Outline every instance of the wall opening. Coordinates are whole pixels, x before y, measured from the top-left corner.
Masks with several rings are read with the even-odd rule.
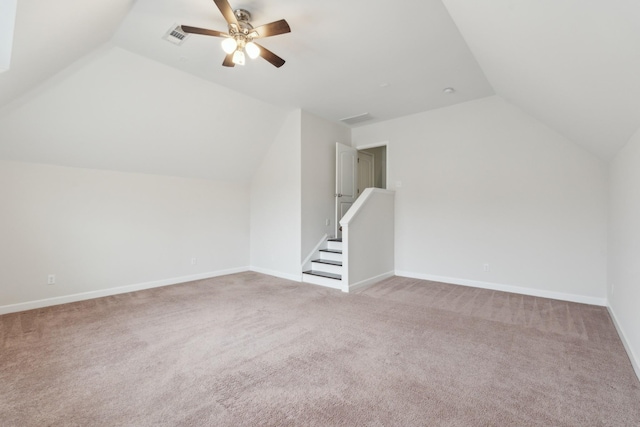
[[[358,147],[358,155],[362,153],[367,157],[362,159],[358,162],[359,170],[367,167],[368,159],[372,159],[373,163],[373,183],[372,187],[387,189],[387,144],[373,147],[362,148]],[[365,189],[361,188],[359,184],[358,187],[361,191]]]

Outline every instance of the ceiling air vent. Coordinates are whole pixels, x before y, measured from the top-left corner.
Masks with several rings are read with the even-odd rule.
[[[167,31],[162,38],[176,45],[182,45],[188,36],[188,34],[183,31],[180,25],[174,25]]]
[[[373,117],[368,113],[364,113],[358,115],[341,119],[339,120],[342,122],[346,124],[351,125],[359,123],[373,119]]]

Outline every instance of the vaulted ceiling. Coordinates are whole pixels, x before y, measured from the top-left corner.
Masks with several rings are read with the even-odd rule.
[[[0,74],[0,107],[39,85],[77,60],[90,53],[111,38],[132,6],[135,0],[102,0],[87,2],[72,0],[61,0],[53,2],[30,0],[19,0],[17,6],[10,70]]]
[[[629,139],[640,126],[640,20],[640,2],[633,0],[497,0],[477,2],[461,0],[443,0],[449,11],[496,93],[519,107],[571,140],[604,158],[611,158]]]
[[[90,167],[105,167],[109,155],[120,158],[121,169],[153,172],[166,169],[161,160],[126,167],[121,157],[145,152],[152,147],[145,138],[161,142],[158,155],[178,159],[185,151],[195,153],[184,164],[196,176],[209,177],[215,174],[207,170],[216,154],[205,152],[206,163],[194,158],[213,140],[217,149],[233,139],[237,157],[260,152],[254,142],[259,134],[274,135],[286,109],[300,108],[332,121],[366,112],[380,121],[497,94],[581,146],[609,160],[640,126],[640,2],[633,0],[493,0],[485,3],[462,0],[399,0],[394,2],[282,0],[230,0],[232,7],[249,9],[256,25],[286,18],[293,32],[266,39],[261,43],[288,61],[278,70],[261,58],[233,68],[222,67],[220,39],[192,34],[181,47],[161,38],[174,23],[226,31],[224,20],[212,0],[58,0],[54,2],[19,0],[16,19],[11,70],[0,74],[0,156],[21,160],[48,161]],[[140,146],[119,147],[111,142],[125,128],[141,139]],[[56,144],[47,145],[42,140],[55,129],[61,134]],[[82,147],[88,132],[99,133],[90,147]],[[455,87],[453,95],[442,92],[445,87]],[[250,169],[255,161],[249,156],[245,166]],[[190,114],[180,113],[180,107],[189,108]],[[221,161],[219,173],[228,172]],[[39,117],[46,117],[39,130]]]

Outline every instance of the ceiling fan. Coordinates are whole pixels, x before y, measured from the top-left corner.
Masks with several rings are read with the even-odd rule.
[[[183,25],[181,27],[184,32],[225,38],[222,42],[222,47],[226,54],[222,66],[232,67],[245,64],[245,52],[252,59],[260,56],[278,68],[284,64],[285,60],[252,40],[287,33],[291,31],[287,22],[283,19],[254,28],[250,23],[251,15],[247,10],[241,9],[233,10],[227,0],[213,0],[228,24],[228,33]]]

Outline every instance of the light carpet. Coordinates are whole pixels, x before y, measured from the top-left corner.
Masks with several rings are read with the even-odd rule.
[[[352,295],[255,273],[242,273],[217,278],[0,316],[0,425],[5,426],[433,426],[640,426],[640,385],[605,308],[452,285],[395,277]]]

